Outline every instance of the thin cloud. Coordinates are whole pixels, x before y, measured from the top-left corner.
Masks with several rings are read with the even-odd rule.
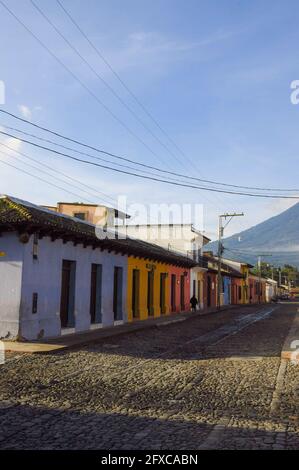
[[[20,151],[22,146],[22,142],[20,140],[9,137],[5,137],[1,136],[0,139],[0,143],[4,144],[6,146],[0,145],[0,158],[2,161],[5,160],[10,160],[10,155],[12,156],[16,155],[15,153],[16,151]],[[0,125],[0,130],[5,130],[1,127]]]
[[[27,106],[23,104],[19,104],[21,105],[18,105],[18,108],[23,117],[30,120],[32,116],[32,114],[31,109]]]

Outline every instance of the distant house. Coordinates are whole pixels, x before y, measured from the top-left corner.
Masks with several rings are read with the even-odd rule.
[[[71,203],[69,202],[58,202],[56,206],[45,205],[41,207],[43,207],[56,212],[78,218],[78,219],[89,222],[93,224],[98,224],[103,226],[112,227],[119,224],[124,224],[126,220],[131,216],[117,209],[102,205],[92,204],[88,204],[76,202]]]
[[[266,302],[266,291],[267,279],[258,276],[250,272],[248,276],[249,290],[249,303],[262,303]]]
[[[234,292],[232,293],[233,303],[237,303],[244,304],[250,303],[249,275],[250,269],[254,267],[248,263],[240,261],[236,261],[225,258],[222,259],[224,263],[240,273],[243,276],[239,280],[235,280],[234,286],[232,288]]]
[[[212,252],[208,251],[203,254],[207,258],[208,268],[206,275],[207,305],[207,307],[216,307],[217,305],[218,289],[220,288],[220,306],[232,304],[242,303],[242,288],[241,288],[244,276],[241,272],[230,265],[229,263],[222,261],[221,266],[221,272],[222,286],[218,287],[218,258],[214,256]]]
[[[265,291],[266,302],[270,302],[278,296],[278,282],[274,280],[269,278],[267,279],[266,280],[266,293]]]

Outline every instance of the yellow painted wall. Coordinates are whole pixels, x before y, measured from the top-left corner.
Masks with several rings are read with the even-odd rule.
[[[205,308],[206,304],[206,291],[205,287],[206,277],[206,273],[204,272],[198,272],[197,275],[197,281],[200,281],[200,292],[196,294],[199,298],[200,304],[198,307],[203,308]],[[191,297],[191,292],[190,294],[190,299]]]
[[[241,272],[244,276],[244,279],[242,279],[242,303],[244,304],[248,304],[249,302],[249,284],[248,280],[249,272],[249,267],[243,265],[241,268]]]
[[[133,322],[132,301],[133,270],[137,268],[140,272],[140,281],[139,304],[139,319],[144,320],[148,318],[147,301],[147,294],[148,274],[151,266],[155,266],[154,273],[154,296],[153,300],[154,310],[154,317],[157,317],[161,315],[160,310],[160,273],[167,273],[168,275],[165,282],[166,287],[165,292],[165,298],[166,314],[170,313],[170,282],[169,269],[168,265],[137,258],[133,257],[129,257],[128,260],[127,306],[128,316],[128,321]]]

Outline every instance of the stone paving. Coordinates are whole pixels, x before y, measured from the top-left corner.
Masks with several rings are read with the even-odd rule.
[[[243,308],[188,319],[187,321],[109,339],[82,348],[43,355],[8,355],[8,362],[0,367],[0,449],[261,449],[299,449],[299,366],[281,361],[280,352],[295,315],[296,307],[289,305],[269,305]]]

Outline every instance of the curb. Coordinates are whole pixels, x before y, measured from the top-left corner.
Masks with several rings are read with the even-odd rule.
[[[298,358],[298,364],[299,362],[299,312],[299,308],[297,308],[297,311],[294,319],[289,331],[288,335],[285,340],[281,353],[281,358],[283,359],[290,360],[294,359],[294,352]],[[296,346],[292,346],[293,341],[298,341],[297,349],[298,353],[296,353]]]

